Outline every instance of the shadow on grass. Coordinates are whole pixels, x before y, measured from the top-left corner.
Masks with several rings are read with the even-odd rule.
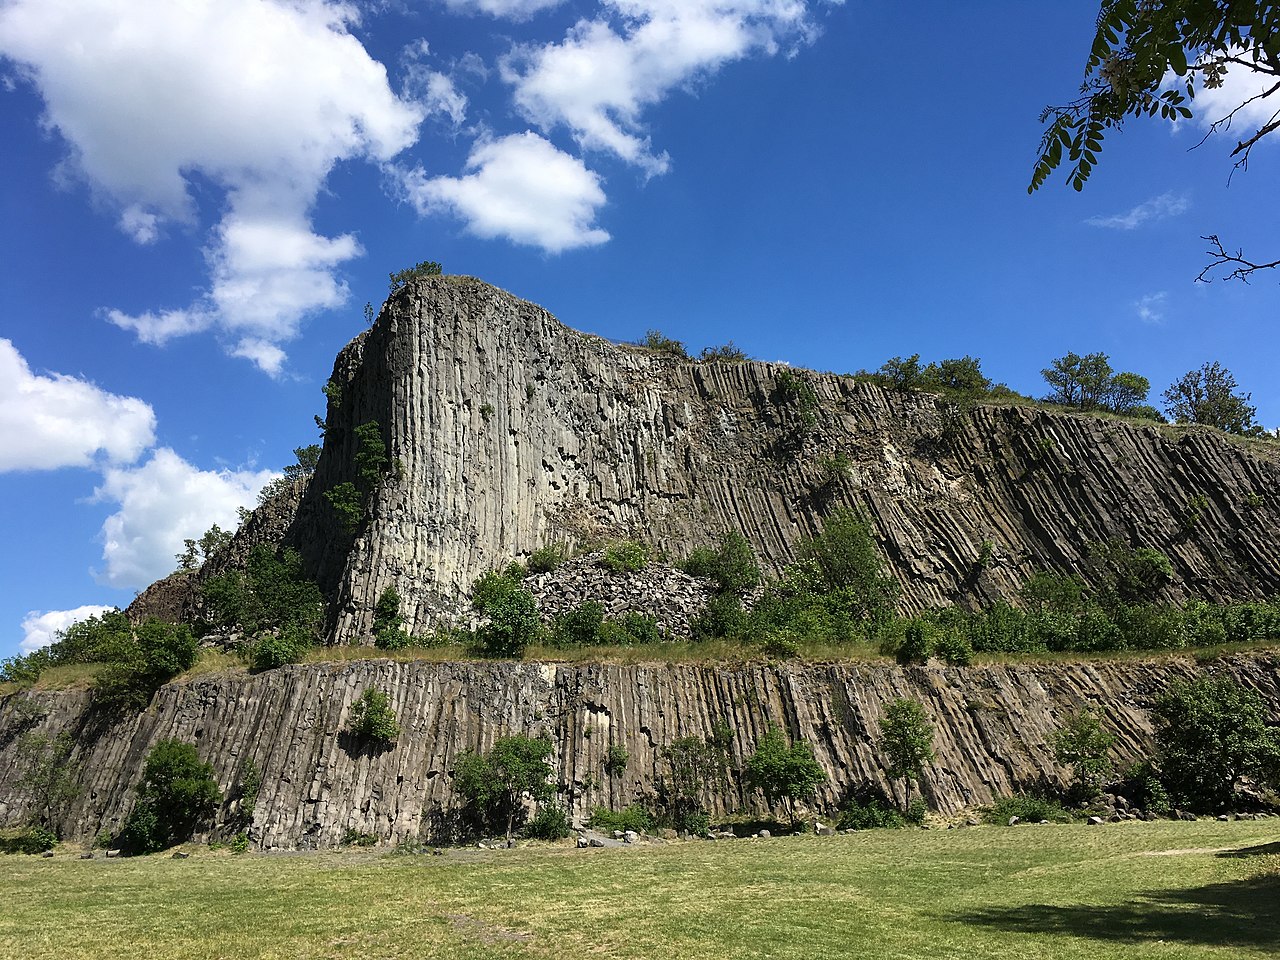
[[[948,919],[1008,932],[1085,937],[1105,941],[1136,943],[1159,941],[1178,943],[1280,951],[1280,873],[1269,873],[1257,877],[1179,890],[1159,891],[1138,895],[1127,903],[1110,906],[1033,904],[1006,908],[994,907],[953,915]]]

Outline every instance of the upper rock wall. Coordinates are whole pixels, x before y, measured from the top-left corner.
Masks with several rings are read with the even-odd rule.
[[[578,545],[624,536],[641,538],[677,557],[731,529],[746,534],[768,569],[790,562],[797,541],[818,531],[823,515],[840,504],[854,505],[871,517],[910,610],[953,601],[983,602],[1013,594],[1036,569],[1083,570],[1089,544],[1115,536],[1166,552],[1184,589],[1209,598],[1255,597],[1279,590],[1280,465],[1268,445],[1243,443],[1210,430],[1162,427],[1025,407],[984,405],[958,410],[929,395],[897,393],[838,375],[802,372],[818,400],[810,418],[778,394],[779,364],[688,363],[569,330],[543,309],[468,277],[417,280],[391,299],[374,325],[343,350],[333,370],[342,398],[330,406],[324,455],[284,541],[298,547],[335,603],[337,638],[367,637],[375,598],[389,585],[400,591],[411,630],[454,617],[474,577],[554,541]],[[394,464],[354,542],[342,532],[322,492],[354,476],[355,426],[378,421]],[[839,452],[850,468],[834,476],[822,460]]]

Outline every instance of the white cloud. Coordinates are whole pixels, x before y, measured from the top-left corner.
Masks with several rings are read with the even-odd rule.
[[[427,178],[420,169],[404,176],[404,189],[420,213],[451,212],[466,222],[468,231],[483,238],[504,238],[555,253],[574,248],[602,244],[609,239],[608,233],[594,224],[597,210],[606,200],[597,175],[586,168],[580,160],[561,151],[539,135],[527,132],[490,141],[482,140],[471,151],[464,176]]]
[[[1206,128],[1216,121],[1223,119],[1234,109],[1248,101],[1233,118],[1233,123],[1259,128],[1269,122],[1277,112],[1278,106],[1275,98],[1252,100],[1276,83],[1276,78],[1239,65],[1229,65],[1220,87],[1210,89],[1198,86],[1192,106],[1195,112],[1195,122]],[[1241,139],[1251,134],[1252,130],[1241,134]]]
[[[544,10],[559,6],[564,0],[443,0],[444,5],[451,11],[456,13],[473,14],[482,13],[493,17],[523,21]]]
[[[1168,296],[1167,291],[1161,291],[1145,295],[1133,304],[1138,317],[1143,323],[1152,324],[1159,324],[1163,322],[1164,316],[1163,310]]]
[[[608,16],[577,22],[560,42],[517,47],[501,64],[503,78],[514,86],[514,101],[523,115],[546,131],[564,124],[582,148],[612,153],[652,175],[664,174],[671,166],[668,154],[655,151],[640,122],[643,110],[665,98],[674,89],[710,75],[725,64],[754,53],[775,54],[783,42],[808,43],[817,33],[804,0],[601,0]]]
[[[153,443],[156,418],[152,408],[140,399],[112,394],[83,379],[60,374],[39,375],[34,373],[10,340],[0,338],[0,471],[94,465],[100,455],[114,462],[130,463]]]
[[[1182,214],[1190,207],[1190,200],[1185,196],[1168,192],[1138,205],[1126,212],[1107,216],[1097,216],[1087,219],[1085,223],[1092,226],[1125,230],[1132,230],[1148,222],[1157,221]]]
[[[332,0],[10,0],[0,7],[0,54],[12,59],[45,100],[44,127],[61,135],[70,150],[64,166],[121,209],[120,228],[140,243],[154,242],[166,220],[191,221],[196,217],[186,178],[197,174],[226,189],[227,211],[206,252],[212,283],[208,294],[188,308],[132,316],[115,311],[112,321],[154,342],[216,324],[228,333],[232,353],[254,356],[248,340],[277,346],[295,336],[306,314],[344,303],[348,292],[333,271],[361,251],[351,236],[323,237],[312,232],[309,212],[335,162],[363,157],[383,163],[416,141],[422,110],[391,92],[384,67],[370,57],[348,28],[359,19],[355,5]]]
[[[58,634],[77,622],[102,614],[115,608],[111,606],[95,605],[84,605],[73,609],[56,611],[30,611],[20,623],[25,635],[20,642],[21,654],[27,654],[46,646],[58,639]]]
[[[102,484],[95,491],[95,499],[117,503],[119,508],[105,520],[101,532],[105,569],[94,574],[101,583],[120,588],[141,588],[172,572],[185,538],[197,538],[215,523],[228,530],[238,526],[237,508],[255,506],[257,492],[278,474],[268,471],[199,470],[169,448],[157,448],[147,462],[135,468],[112,467],[105,470]]]
[[[404,93],[407,98],[417,102],[428,116],[435,115],[446,115],[455,129],[461,126],[466,117],[468,98],[459,91],[449,76],[426,66],[424,62],[430,53],[428,41],[420,40],[405,49],[402,59],[405,76]],[[465,72],[471,72],[472,67],[468,65],[459,67]]]

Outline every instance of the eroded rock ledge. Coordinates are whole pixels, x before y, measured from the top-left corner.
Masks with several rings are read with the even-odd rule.
[[[512,662],[402,663],[380,660],[294,666],[256,675],[207,676],[163,687],[142,715],[113,723],[92,711],[88,692],[10,694],[0,704],[0,823],[16,823],[26,812],[14,787],[16,739],[38,707],[35,730],[75,734],[85,788],[63,825],[68,836],[85,839],[120,826],[149,746],[164,736],[192,741],[213,765],[224,793],[231,793],[251,759],[263,775],[252,834],[263,847],[334,846],[348,829],[371,833],[389,843],[425,835],[452,803],[450,767],[461,749],[486,747],[505,733],[550,734],[556,745],[553,758],[562,800],[580,817],[599,804],[620,808],[654,789],[663,746],[684,735],[708,735],[721,720],[730,724],[739,763],[771,721],[810,741],[830,780],[819,799],[834,806],[849,789],[869,782],[885,786],[875,745],[883,706],[898,696],[921,700],[937,728],[937,761],[928,768],[923,790],[932,807],[947,814],[1038,783],[1058,781],[1047,739],[1068,712],[1087,705],[1101,711],[1115,734],[1117,758],[1128,761],[1150,753],[1150,729],[1146,708],[1170,681],[1204,669],[1187,660],[1169,659],[1037,665],[903,668],[883,663],[799,663],[603,665]],[[342,732],[352,701],[369,685],[389,692],[403,732],[392,749],[376,752]],[[1227,671],[1280,711],[1280,655],[1261,653],[1230,657],[1208,668]],[[705,797],[716,811],[764,811],[763,801],[732,776],[722,791]],[[631,755],[624,775],[610,778],[603,769],[607,750],[615,742]]]

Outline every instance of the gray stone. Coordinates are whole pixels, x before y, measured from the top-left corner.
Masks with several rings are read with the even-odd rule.
[[[1100,825],[1104,823],[1104,820],[1100,817],[1095,815],[1088,817],[1087,822],[1090,825]]]
[[[42,858],[51,858],[55,855],[53,850],[46,850],[41,853]]]
[[[836,833],[835,829],[829,825],[819,825],[815,831],[818,836],[834,836]]]
[[[639,838],[639,834],[633,830],[628,830],[623,833],[623,841],[629,844],[638,842]]]
[[[763,829],[758,832],[757,836],[763,839],[770,839],[772,836],[771,832],[767,829]]]
[[[108,849],[106,852],[106,858],[116,858],[121,856],[122,851],[118,849]]]
[[[181,851],[177,851],[172,854],[172,859],[183,860],[187,859],[191,856],[189,853]]]
[[[1016,816],[1012,816],[1008,819],[1007,826],[1011,827],[1021,822],[1021,818],[1015,815]]]

